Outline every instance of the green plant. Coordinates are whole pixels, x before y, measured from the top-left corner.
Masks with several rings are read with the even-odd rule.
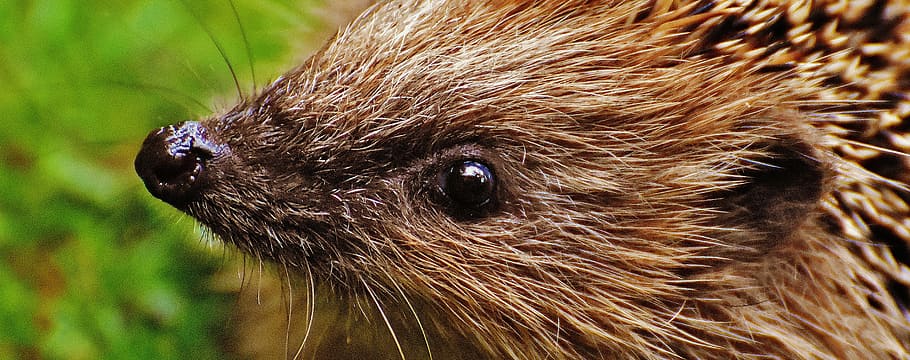
[[[232,77],[208,32],[218,39],[238,78],[243,93],[251,93],[253,80],[243,39],[231,3],[225,0],[179,1],[36,0],[0,2],[0,205],[0,345],[0,358],[98,359],[165,358],[223,358],[220,333],[232,303],[231,297],[212,288],[210,277],[223,266],[222,247],[199,241],[192,220],[147,195],[133,171],[132,159],[146,133],[155,127],[209,114],[212,96],[236,97]],[[297,1],[237,1],[235,5],[248,38],[259,86],[293,59],[290,45],[317,21],[303,10],[310,4]]]

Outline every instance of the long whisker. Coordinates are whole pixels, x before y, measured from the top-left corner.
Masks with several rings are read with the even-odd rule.
[[[257,298],[257,305],[261,306],[262,304],[261,294],[262,286],[263,263],[263,260],[260,255],[256,254],[259,261],[258,272]]]
[[[361,279],[361,282],[364,286],[368,294],[376,306],[378,310],[394,341],[402,360],[407,360],[400,342],[395,331],[390,322],[374,291],[364,279]]]
[[[284,352],[286,360],[290,345],[291,329],[293,314],[293,292],[290,274],[287,265],[283,263],[284,275],[286,282],[287,287],[286,308],[286,315],[287,313],[285,348]]]
[[[194,17],[196,21],[204,31],[217,49],[221,57],[230,71],[239,98],[243,100],[244,96],[240,86],[239,81],[233,66],[228,57],[223,47],[209,27],[205,24],[199,14],[195,12],[186,0],[180,0],[189,13]]]
[[[237,23],[242,36],[243,41],[247,56],[247,59],[251,75],[252,83],[252,90],[254,94],[256,91],[256,79],[254,67],[253,55],[251,47],[242,21],[241,20],[234,1],[232,0],[228,0],[232,10],[235,19]]]
[[[136,82],[129,82],[117,80],[106,80],[104,82],[110,85],[118,86],[129,89],[149,91],[153,91],[179,98],[187,100],[193,104],[196,105],[210,113],[214,111],[211,108],[191,95],[166,86]]]
[[[395,287],[407,305],[415,319],[416,320],[422,336],[424,340],[426,347],[429,360],[432,360],[433,358],[431,347],[428,338],[419,316],[403,290],[398,284],[395,284]]]
[[[239,269],[240,284],[239,293],[243,293],[247,286],[249,286],[247,275],[247,271],[248,267],[247,262],[248,258],[245,256],[243,256],[241,269]]]
[[[312,272],[309,263],[305,263],[307,276],[307,284],[309,288],[306,295],[306,300],[305,307],[307,312],[306,321],[307,322],[304,337],[294,357],[295,360],[299,358],[308,339],[311,333],[315,315],[315,307],[316,303],[315,294],[315,283],[313,279]]]

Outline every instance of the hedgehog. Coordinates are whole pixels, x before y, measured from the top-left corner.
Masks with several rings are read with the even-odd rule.
[[[910,134],[910,3],[903,1],[670,1],[550,1],[394,0],[374,4],[312,56],[258,92],[218,115],[156,129],[146,138],[134,164],[150,193],[191,216],[220,239],[256,259],[265,259],[309,280],[312,290],[323,284],[359,302],[408,315],[432,336],[465,339],[458,347],[489,358],[530,359],[910,359],[910,329],[908,325],[910,238]]]

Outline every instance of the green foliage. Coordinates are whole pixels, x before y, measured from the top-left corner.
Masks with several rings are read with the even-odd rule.
[[[15,0],[0,3],[0,237],[0,359],[102,359],[223,358],[218,341],[233,300],[213,289],[210,278],[222,265],[221,247],[212,252],[193,230],[193,221],[149,196],[133,172],[132,159],[146,133],[156,127],[209,114],[209,101],[215,94],[235,98],[232,76],[205,28],[220,40],[246,95],[252,90],[252,77],[242,36],[228,0],[193,1]],[[259,86],[292,61],[290,44],[307,35],[305,25],[317,22],[303,11],[307,4],[292,0],[236,1],[236,7],[250,40]]]

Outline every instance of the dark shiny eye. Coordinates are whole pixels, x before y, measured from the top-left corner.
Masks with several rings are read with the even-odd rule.
[[[472,211],[480,209],[491,203],[494,194],[495,182],[494,176],[489,167],[479,162],[470,160],[464,160],[453,164],[440,175],[440,187],[444,195],[450,200],[452,204],[464,210]]]

